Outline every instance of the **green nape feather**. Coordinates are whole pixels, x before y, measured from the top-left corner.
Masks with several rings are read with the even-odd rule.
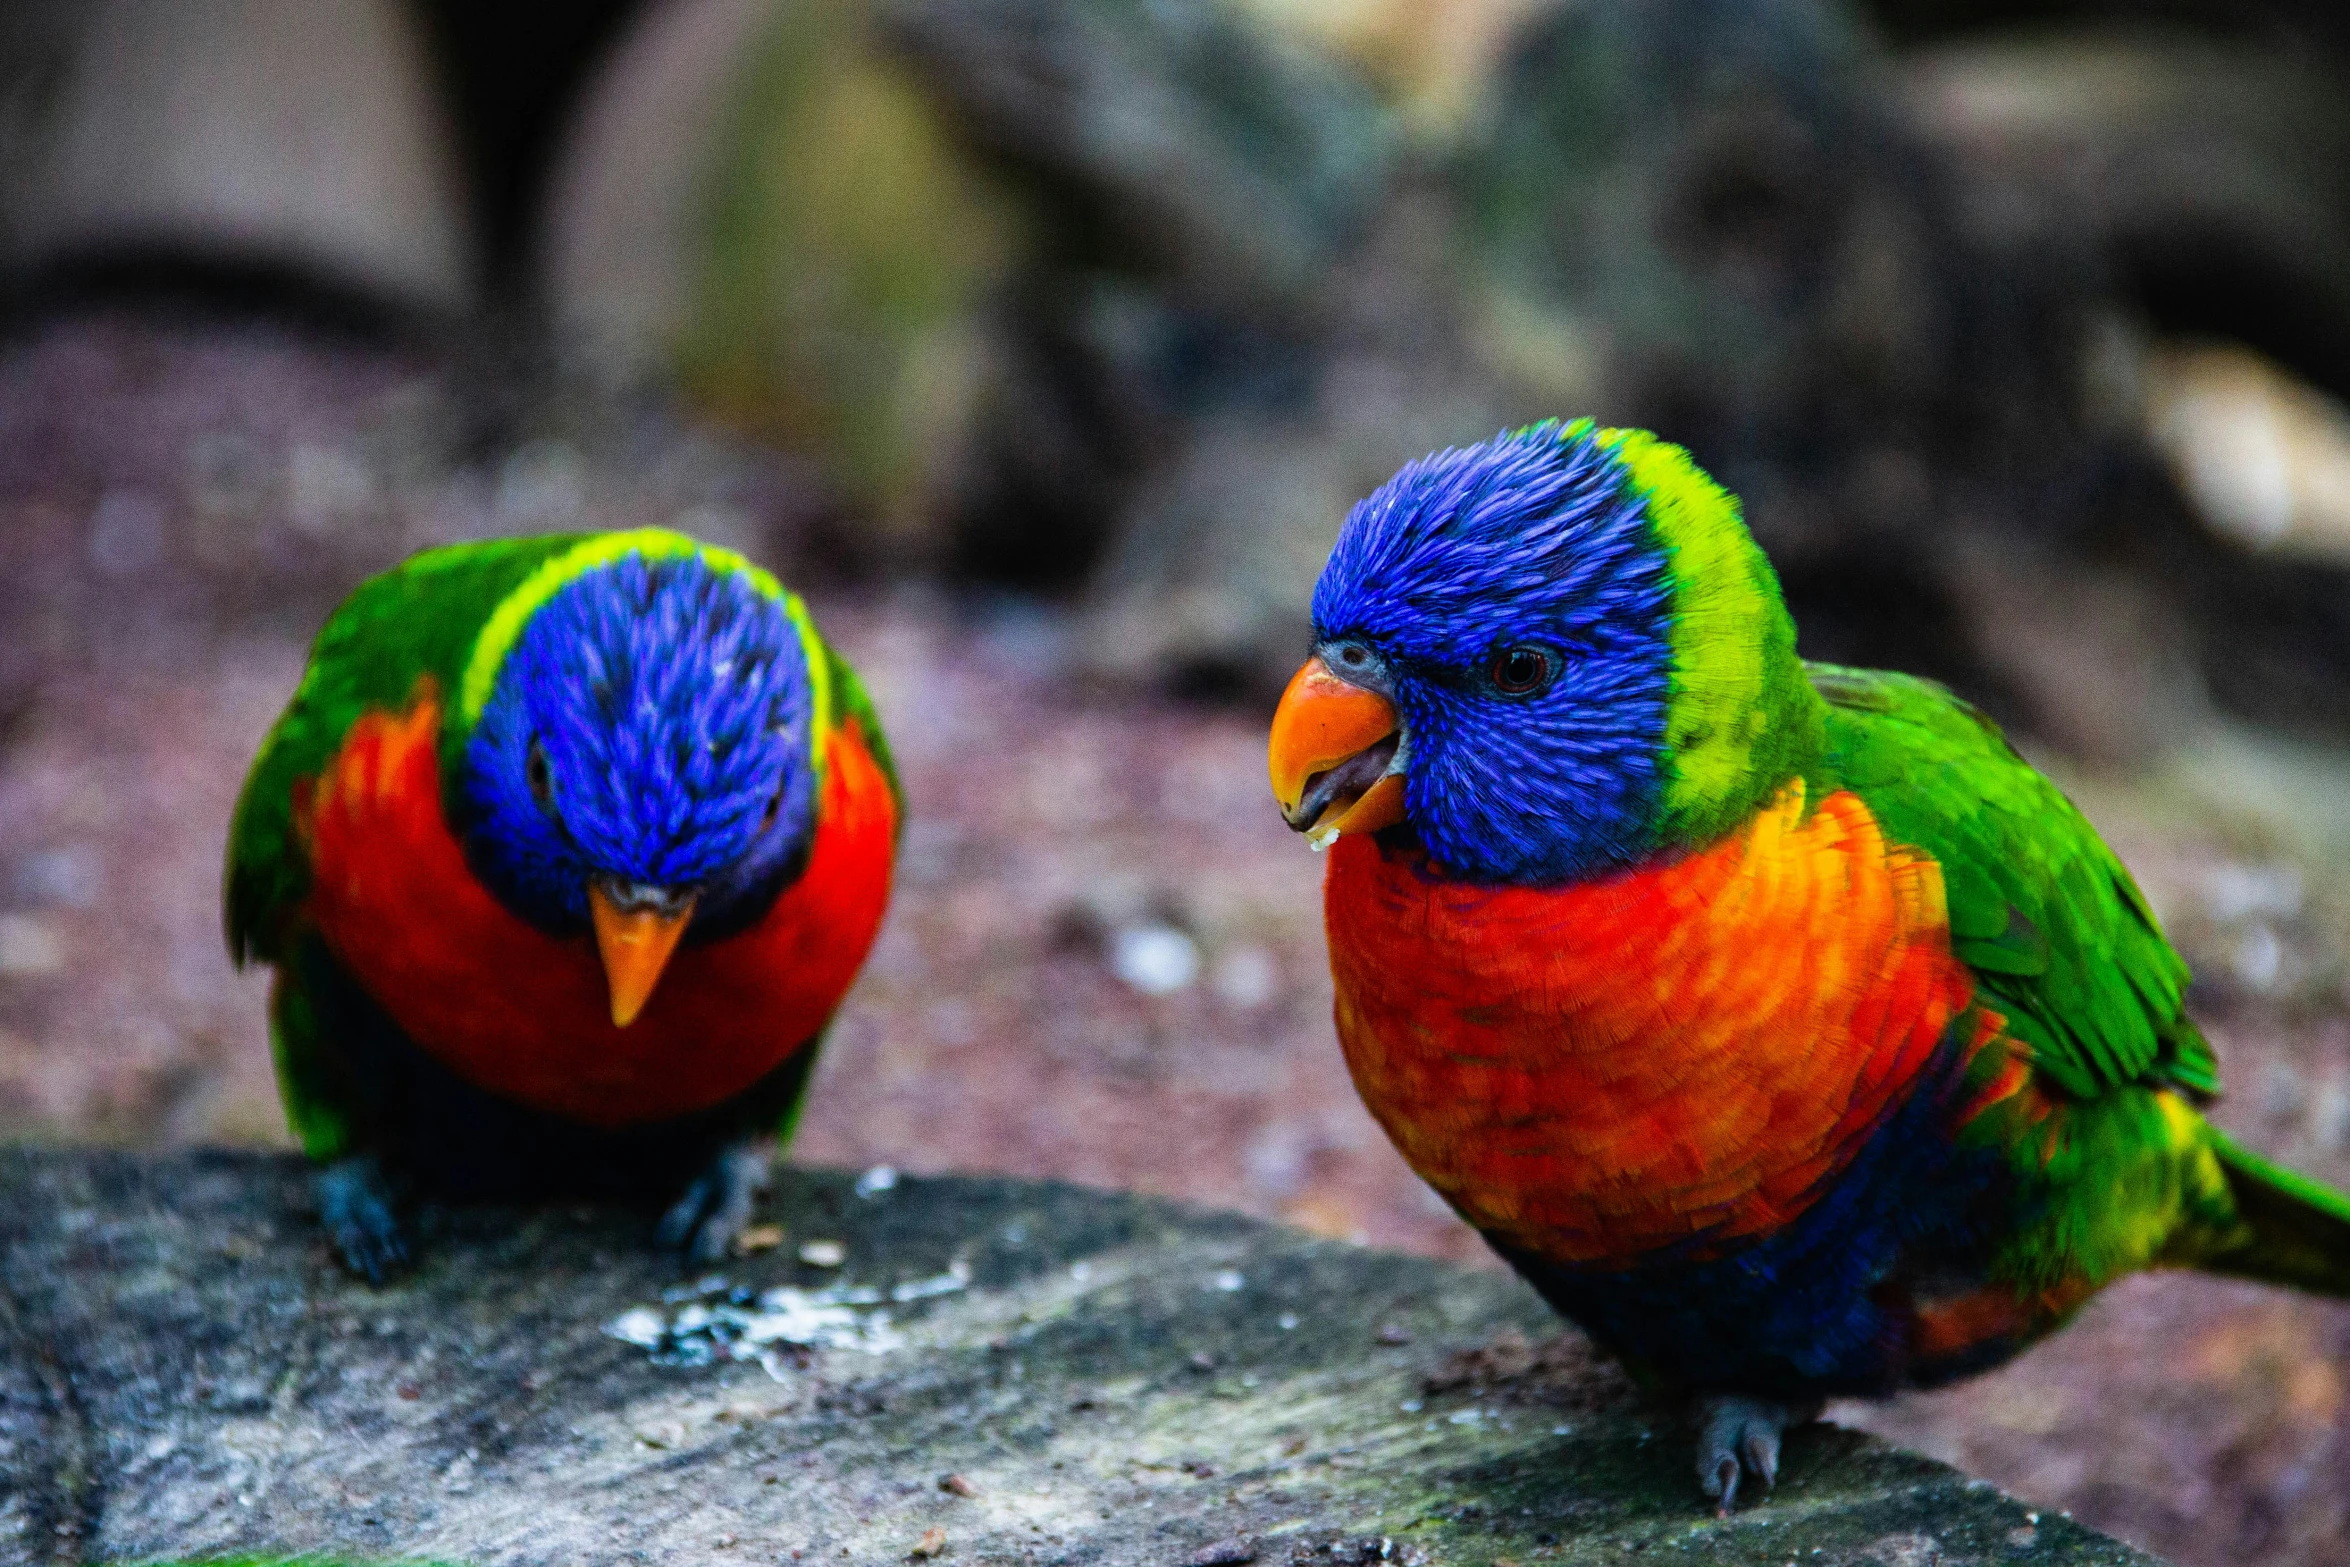
[[[1667,712],[1666,768],[1657,837],[1663,844],[1712,841],[1764,804],[1781,781],[1817,754],[1821,742],[1819,704],[1810,691],[1774,570],[1744,524],[1738,501],[1699,467],[1686,450],[1639,429],[1599,428],[1586,418],[1561,429],[1562,440],[1587,435],[1619,463],[1631,488],[1643,498],[1655,537],[1669,558],[1674,596],[1671,637],[1671,698]]]

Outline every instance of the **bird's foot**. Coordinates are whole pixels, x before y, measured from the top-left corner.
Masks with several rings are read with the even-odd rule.
[[[393,1210],[393,1193],[379,1160],[371,1154],[339,1159],[315,1174],[314,1187],[322,1222],[345,1267],[377,1287],[405,1268],[410,1260],[407,1245]]]
[[[1717,1502],[1717,1515],[1727,1517],[1732,1511],[1743,1475],[1754,1479],[1767,1497],[1775,1483],[1783,1435],[1788,1427],[1817,1417],[1819,1404],[1795,1405],[1736,1395],[1710,1395],[1697,1400],[1700,1431],[1697,1449],[1697,1470],[1703,1492]]]
[[[655,1238],[662,1247],[681,1251],[688,1266],[706,1266],[723,1260],[753,1215],[756,1199],[771,1183],[772,1147],[763,1140],[744,1140],[723,1147],[659,1221]]]

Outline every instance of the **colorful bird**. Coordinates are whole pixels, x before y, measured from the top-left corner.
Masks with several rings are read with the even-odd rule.
[[[705,1262],[727,1250],[768,1176],[767,1136],[790,1135],[826,1025],[870,948],[887,903],[901,803],[886,743],[865,692],[793,594],[742,557],[663,530],[463,544],[426,551],[359,586],[323,627],[298,690],[256,758],[232,824],[223,897],[231,956],[274,965],[271,1036],[287,1116],[319,1173],[321,1217],[348,1266],[376,1281],[406,1261],[395,1188],[413,1183],[455,1198],[682,1193],[658,1227],[661,1241]]]
[[[1585,422],[1536,426],[1411,464],[1352,511],[1315,590],[1315,652],[1284,694],[1270,737],[1272,787],[1290,824],[1330,850],[1324,895],[1339,1035],[1358,1091],[1412,1166],[1546,1298],[1648,1382],[1695,1400],[1702,1486],[1728,1510],[1743,1474],[1770,1485],[1784,1428],[1831,1398],[1945,1383],[2011,1358],[2122,1273],[2173,1265],[2350,1294],[2350,1200],[2251,1155],[2198,1113],[2219,1086],[2213,1051],[2183,1010],[2187,971],[2131,877],[2079,812],[1974,709],[1928,680],[1803,662],[1773,573],[1728,496],[1678,446]]]

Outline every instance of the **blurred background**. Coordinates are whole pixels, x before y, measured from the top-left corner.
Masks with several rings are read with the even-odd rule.
[[[1482,1246],[1414,1182],[1355,1102],[1330,1032],[1314,861],[1279,824],[1263,783],[1262,723],[1304,644],[1308,589],[1347,505],[1410,456],[1553,413],[1656,427],[1736,488],[1786,581],[1810,655],[1930,672],[1991,708],[2108,831],[2186,949],[2233,1088],[2219,1119],[2254,1145],[2341,1183],[2350,1166],[2350,12],[2321,0],[17,0],[0,9],[0,1137],[286,1144],[266,1059],[263,977],[231,972],[217,930],[218,860],[243,764],[297,680],[307,637],[356,578],[435,541],[558,528],[669,524],[751,551],[795,580],[874,687],[914,803],[896,909],[834,1036],[799,1157],[1067,1177],[1236,1206],[1338,1236],[1478,1261]],[[2212,1282],[2163,1279],[2117,1287],[2060,1340],[1965,1390],[1834,1411],[2188,1563],[2350,1560],[2350,1310]]]

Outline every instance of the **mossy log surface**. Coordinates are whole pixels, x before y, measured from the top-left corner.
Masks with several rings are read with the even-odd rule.
[[[1254,1562],[2143,1563],[2149,1559],[1939,1466],[1826,1427],[1795,1435],[1776,1496],[1723,1521],[1699,1504],[1685,1431],[1573,1338],[1516,1282],[1150,1199],[993,1178],[908,1180],[863,1197],[846,1173],[785,1170],[764,1215],[789,1238],[727,1270],[729,1291],[682,1288],[645,1243],[650,1215],[605,1209],[451,1210],[425,1226],[420,1270],[382,1291],[352,1282],[327,1260],[298,1163],[261,1155],[0,1151],[0,1562],[120,1562],[252,1552],[495,1563],[1066,1562],[1205,1564]],[[846,1282],[913,1297],[835,1313],[864,1344],[680,1366],[606,1330],[640,1306],[674,1327],[685,1308]],[[846,1263],[828,1271],[798,1260],[809,1241],[839,1242]]]

